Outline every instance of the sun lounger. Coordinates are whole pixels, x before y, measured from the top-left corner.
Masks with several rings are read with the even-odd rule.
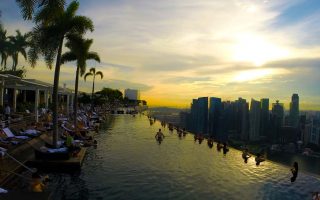
[[[46,148],[46,151],[35,149],[35,157],[36,159],[47,160],[67,160],[71,157],[70,156],[69,152],[67,148],[63,147],[63,148],[54,149],[48,148]]]
[[[18,136],[14,135],[10,129],[8,128],[3,128],[2,130],[7,137],[10,138],[15,138],[24,140],[31,139],[29,137],[25,136]]]
[[[34,129],[28,129],[20,132],[21,135],[32,136],[38,136],[41,132]]]

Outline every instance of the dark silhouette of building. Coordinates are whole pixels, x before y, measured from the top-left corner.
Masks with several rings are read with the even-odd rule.
[[[260,100],[261,104],[261,109],[260,126],[260,135],[264,137],[265,138],[267,138],[268,134],[268,130],[270,125],[269,104],[269,100],[268,98],[264,98]]]
[[[290,106],[289,121],[289,125],[293,127],[298,128],[299,122],[299,98],[298,94],[293,94],[291,100]]]
[[[260,102],[253,99],[251,101],[249,115],[249,140],[252,141],[256,141],[260,139],[260,126],[261,108]]]
[[[240,136],[240,139],[246,141],[249,139],[249,119],[248,121],[249,115],[249,106],[245,99],[239,98],[235,101],[236,107],[236,124],[237,124],[236,128],[237,132]]]
[[[209,129],[209,135],[215,137],[217,137],[218,133],[218,131],[220,123],[220,119],[222,110],[222,106],[221,99],[219,98],[214,97],[210,97],[209,115],[209,123],[208,121]]]
[[[278,99],[275,104],[274,102],[272,105],[271,126],[271,133],[272,133],[270,138],[267,139],[269,139],[273,142],[279,142],[281,130],[281,128],[284,124],[284,107],[282,103],[279,103]]]
[[[197,99],[193,99],[193,101],[191,105],[191,112],[192,126],[191,124],[190,130],[196,133],[208,134],[208,97],[201,97]]]

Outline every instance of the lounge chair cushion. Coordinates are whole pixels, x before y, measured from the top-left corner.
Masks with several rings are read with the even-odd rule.
[[[15,136],[9,128],[4,128],[3,131],[8,138],[13,138],[22,139],[25,140],[30,138],[26,136]]]

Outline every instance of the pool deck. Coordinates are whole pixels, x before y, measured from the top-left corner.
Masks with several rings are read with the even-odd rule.
[[[51,194],[52,193],[46,192],[39,193],[29,192],[17,191],[13,191],[5,194],[0,194],[0,199],[3,200],[50,200]]]
[[[87,148],[83,147],[82,147],[80,151],[76,157],[71,157],[70,159],[66,160],[41,160],[33,158],[28,161],[27,164],[32,166],[35,167],[43,167],[47,169],[55,169],[59,171],[60,170],[67,170],[65,171],[76,169],[80,169],[82,165],[86,154]]]

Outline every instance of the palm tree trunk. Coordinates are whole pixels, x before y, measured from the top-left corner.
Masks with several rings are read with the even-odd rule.
[[[95,75],[93,75],[93,80],[92,91],[91,98],[93,99],[94,90],[95,86]]]
[[[73,115],[74,113],[73,119],[74,117],[74,123],[75,131],[77,131],[77,118],[78,102],[78,89],[79,75],[79,71],[80,67],[78,65],[77,67],[76,73],[75,86],[74,102]]]
[[[57,145],[58,139],[58,94],[59,80],[61,61],[61,55],[62,51],[63,41],[63,36],[60,40],[59,48],[58,50],[56,63],[54,77],[53,96],[53,139],[53,145],[56,149],[58,145],[58,143]]]
[[[95,74],[93,74],[93,82],[92,89],[91,102],[91,106],[92,110],[94,106],[93,103],[94,105],[93,98],[95,86]]]

